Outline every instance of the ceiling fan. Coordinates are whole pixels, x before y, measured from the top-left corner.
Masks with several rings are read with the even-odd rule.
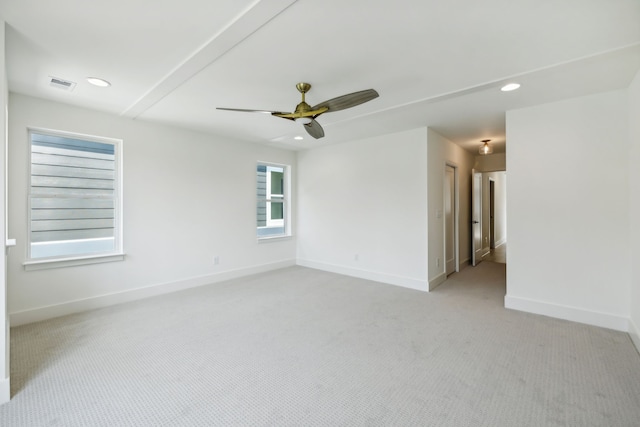
[[[315,119],[322,114],[350,108],[369,101],[380,95],[373,89],[369,89],[340,96],[323,102],[312,107],[305,102],[305,94],[311,89],[311,85],[307,83],[299,83],[295,86],[302,96],[302,100],[291,113],[275,111],[227,108],[216,108],[220,110],[247,112],[262,113],[302,123],[308,134],[317,139],[324,137],[324,131],[321,126]]]

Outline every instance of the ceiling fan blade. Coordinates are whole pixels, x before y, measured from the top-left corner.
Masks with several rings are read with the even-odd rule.
[[[262,110],[247,109],[227,108],[218,107],[215,109],[229,111],[241,112],[245,112],[258,113],[274,115],[289,114],[289,113],[280,112],[276,111]]]
[[[313,137],[317,139],[324,137],[324,131],[320,124],[315,120],[313,120],[309,123],[304,125],[304,127],[308,134]]]
[[[378,97],[380,95],[373,89],[369,89],[337,97],[323,102],[312,107],[313,110],[317,110],[327,106],[329,112],[337,111],[353,107],[369,101]]]

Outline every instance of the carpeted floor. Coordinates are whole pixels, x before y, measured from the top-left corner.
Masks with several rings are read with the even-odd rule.
[[[485,262],[456,274],[430,294],[300,267],[291,268],[20,327],[11,330],[12,401],[0,407],[0,426],[514,426],[640,426],[640,359],[627,334],[504,309],[505,265]]]

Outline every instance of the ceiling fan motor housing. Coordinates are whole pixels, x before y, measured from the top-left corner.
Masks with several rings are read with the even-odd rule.
[[[304,94],[310,90],[311,86],[309,83],[306,83],[302,82],[297,84],[296,85],[297,90],[303,94]]]

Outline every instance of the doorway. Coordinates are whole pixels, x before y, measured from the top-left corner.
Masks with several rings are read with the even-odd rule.
[[[472,169],[471,207],[471,265],[475,267],[479,263],[482,261],[483,251],[483,230],[484,226],[482,222],[482,211],[485,204],[482,197],[483,193],[482,189],[484,180],[482,173]]]
[[[495,249],[495,181],[493,178],[489,178],[489,231],[490,249]]]
[[[494,171],[492,172],[483,172],[482,185],[486,193],[482,198],[482,212],[485,214],[482,220],[482,241],[484,245],[482,256],[482,261],[489,261],[501,263],[506,263],[506,247],[507,239],[506,216],[506,188],[507,182],[506,171]]]

